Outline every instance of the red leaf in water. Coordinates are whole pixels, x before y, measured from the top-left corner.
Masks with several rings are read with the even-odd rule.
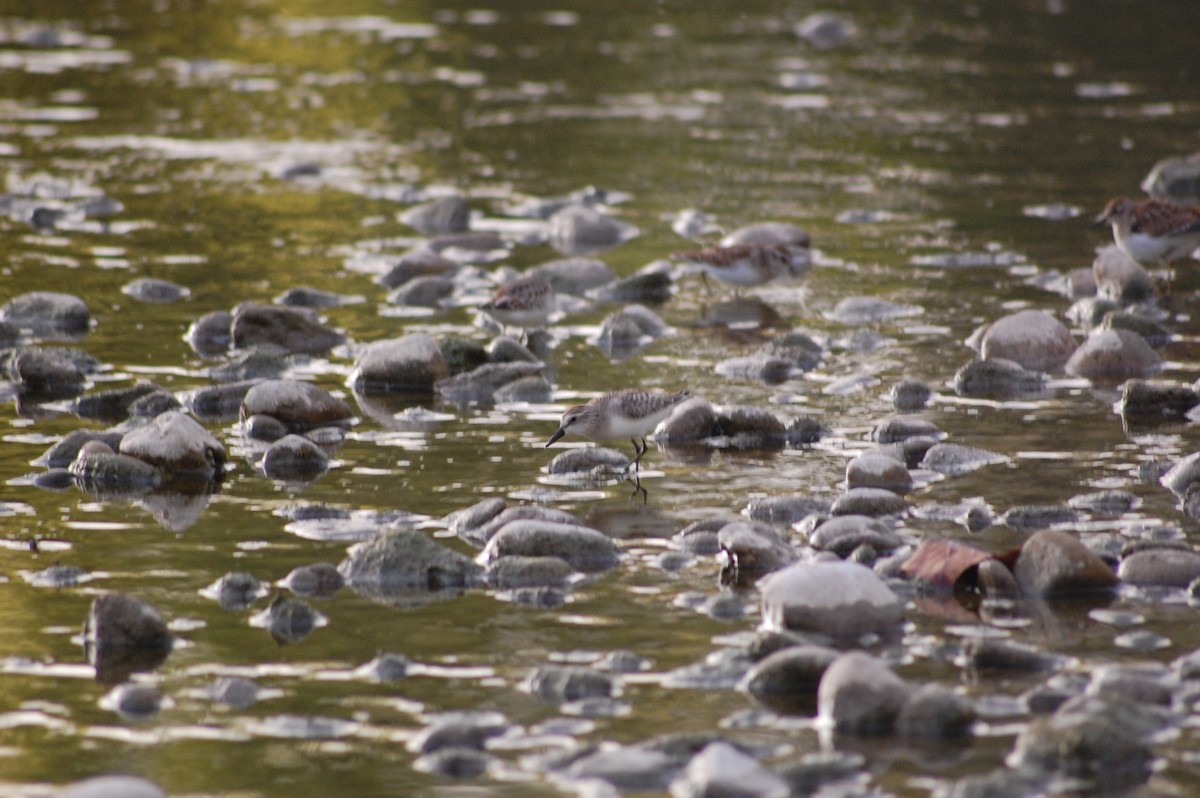
[[[968,570],[993,557],[991,553],[953,540],[939,539],[923,541],[914,554],[901,566],[901,570],[906,576],[942,589],[952,589],[959,578]]]

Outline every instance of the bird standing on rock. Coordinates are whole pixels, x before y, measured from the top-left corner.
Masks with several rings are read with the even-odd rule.
[[[1115,198],[1108,203],[1103,211],[1094,221],[1095,225],[1111,224],[1116,245],[1131,258],[1143,264],[1165,265],[1168,270],[1168,285],[1171,279],[1171,268],[1174,261],[1187,257],[1200,246],[1200,208],[1182,205],[1167,201],[1155,199],[1136,201],[1124,198]]]
[[[494,294],[490,301],[480,306],[480,310],[498,322],[504,327],[512,326],[527,330],[543,326],[556,309],[556,297],[554,289],[545,279],[535,276],[524,276],[515,279],[501,286]]]
[[[547,448],[566,434],[574,434],[596,441],[631,438],[635,454],[632,464],[638,471],[641,458],[648,448],[645,439],[674,408],[690,396],[690,392],[686,390],[673,393],[627,388],[607,393],[586,403],[569,408],[562,415],[559,429],[552,435],[546,444]]]
[[[674,253],[671,258],[682,262],[686,266],[701,270],[706,275],[739,287],[752,287],[783,277],[795,279],[805,276],[811,267],[811,253],[807,246],[791,243],[773,244],[743,244],[728,246],[713,246],[697,251]]]

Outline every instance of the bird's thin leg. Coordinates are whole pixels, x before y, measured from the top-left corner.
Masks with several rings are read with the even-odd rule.
[[[634,488],[630,496],[632,500],[640,493],[643,495],[643,504],[648,503],[648,492],[642,485],[640,481],[640,476],[637,475],[627,480],[634,483]]]
[[[701,273],[706,292],[706,294],[711,296],[713,292],[712,287],[710,283],[707,271],[702,271]]]
[[[633,463],[635,470],[640,470],[640,461],[642,457],[647,451],[648,447],[644,438],[642,438],[640,448],[636,439],[631,439],[635,452],[635,457]]]

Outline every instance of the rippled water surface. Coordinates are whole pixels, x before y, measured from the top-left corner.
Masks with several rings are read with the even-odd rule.
[[[1194,151],[1199,120],[1193,4],[1065,0],[994,2],[667,3],[167,2],[68,3],[10,1],[0,22],[0,162],[12,211],[0,223],[1,301],[35,289],[75,293],[89,304],[94,325],[76,345],[104,364],[89,391],[148,379],[179,393],[211,382],[184,333],[202,315],[306,285],[361,300],[322,313],[350,342],[292,371],[348,398],[358,418],[327,474],[300,487],[268,480],[234,419],[206,424],[231,453],[227,479],[209,496],[126,500],[30,487],[35,460],[60,436],[87,425],[62,403],[0,405],[0,697],[0,777],[8,794],[46,794],[47,786],[111,771],[141,773],[174,794],[303,795],[464,794],[457,783],[417,771],[405,744],[438,712],[494,709],[527,732],[491,773],[463,783],[494,795],[560,794],[561,788],[522,758],[580,743],[635,742],[670,732],[720,733],[753,744],[771,765],[839,744],[867,751],[869,783],[883,793],[917,795],[1002,764],[1016,729],[997,720],[952,754],[822,740],[807,719],[774,719],[742,691],[669,688],[661,675],[698,661],[758,627],[757,595],[747,592],[743,617],[717,621],[693,607],[722,591],[717,560],[702,557],[675,574],[656,565],[671,536],[691,521],[739,513],[753,497],[799,494],[833,499],[843,491],[845,464],[895,412],[887,391],[900,379],[924,380],[937,394],[921,415],[958,442],[1006,455],[1009,462],[918,486],[913,505],[981,501],[997,516],[1017,504],[1062,504],[1076,494],[1117,487],[1143,498],[1141,507],[1092,531],[1175,524],[1194,543],[1198,530],[1164,488],[1139,480],[1139,464],[1190,454],[1197,432],[1183,423],[1129,429],[1113,411],[1115,388],[1064,378],[1043,394],[1008,403],[958,398],[948,381],[973,355],[962,343],[978,325],[1024,307],[1064,315],[1071,301],[1032,285],[1031,278],[1087,266],[1108,235],[1085,224],[1110,196],[1132,194],[1156,160]],[[516,244],[485,270],[524,269],[561,256],[516,206],[594,186],[625,195],[611,210],[641,234],[599,255],[620,277],[696,243],[671,230],[681,210],[701,209],[724,231],[762,220],[791,221],[812,233],[816,264],[804,282],[749,289],[763,305],[734,325],[712,324],[734,292],[686,277],[656,310],[672,333],[625,359],[610,359],[592,340],[614,304],[584,305],[551,326],[552,405],[492,407],[421,400],[440,420],[412,424],[410,400],[356,400],[346,384],[359,345],[414,332],[490,339],[472,308],[488,291],[436,313],[391,305],[376,278],[422,237],[397,217],[414,204],[458,192],[470,199],[474,228],[497,230]],[[273,583],[301,564],[341,561],[350,542],[292,526],[280,511],[297,503],[416,514],[416,526],[469,555],[440,519],[489,495],[565,508],[620,542],[622,564],[575,587],[559,608],[525,607],[490,589],[398,609],[346,590],[312,604],[329,622],[295,645],[279,645],[244,611],[227,611],[199,591],[233,570]],[[830,433],[813,447],[700,453],[651,447],[644,463],[645,504],[622,483],[560,484],[546,475],[546,443],[564,407],[620,386],[691,390],[716,404],[767,407],[785,420],[814,415]],[[149,720],[129,720],[106,708],[77,636],[92,599],[103,591],[129,592],[158,606],[182,642],[144,681],[159,686],[171,704]],[[1107,608],[1133,611],[1166,645],[1144,652],[1120,645],[1125,628],[1072,605],[992,630],[1079,659],[1081,671],[1105,662],[1167,662],[1200,646],[1196,611],[1181,596],[1127,593]],[[953,601],[909,604],[906,640],[882,652],[906,678],[941,682],[980,702],[1021,693],[1037,680],[975,678],[935,651],[986,623]],[[623,683],[619,711],[591,719],[565,715],[521,689],[529,671],[550,662],[588,664],[611,650],[633,650],[653,668]],[[717,374],[715,366],[795,327],[827,345],[820,366],[779,385]],[[1184,266],[1172,296],[1166,378],[1191,382],[1196,374],[1196,280]],[[1171,793],[1187,783],[1195,732],[1190,727],[1155,749],[1163,765],[1148,790]],[[838,10],[855,24],[850,42],[825,50],[799,39],[792,27],[813,10]],[[215,706],[202,691],[219,675],[249,675],[270,692],[247,711]],[[842,299],[883,298],[909,309],[891,320],[846,324],[831,313]],[[352,672],[381,652],[399,652],[418,664],[406,679],[379,685]],[[192,293],[171,305],[137,302],[121,288],[139,276],[172,280]],[[907,531],[970,538],[999,550],[1018,538],[1000,526],[973,536],[957,524],[912,519]],[[59,563],[80,567],[94,578],[71,589],[34,588],[22,575]],[[111,215],[73,213],[81,201],[115,199]],[[31,223],[37,206],[64,211],[52,227]]]

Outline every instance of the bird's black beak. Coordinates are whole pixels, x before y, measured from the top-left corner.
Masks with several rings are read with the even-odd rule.
[[[565,429],[560,427],[550,438],[544,447],[548,448],[558,440],[566,434]]]

